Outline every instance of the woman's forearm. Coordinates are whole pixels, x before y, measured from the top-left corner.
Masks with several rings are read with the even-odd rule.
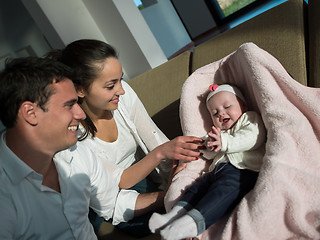
[[[163,207],[164,207],[164,198],[172,182],[173,177],[179,172],[184,169],[187,165],[186,163],[179,164],[179,161],[173,161],[173,166],[170,177],[169,178],[168,184],[165,190],[164,191],[156,192],[149,193],[139,194],[136,201],[135,208],[134,216],[136,217]]]
[[[136,202],[134,214],[134,217],[140,216],[149,212],[151,212],[164,206],[164,200],[165,192],[163,191],[159,192],[156,192],[140,194],[139,195]]]
[[[126,169],[124,171],[121,177],[119,185],[119,188],[126,189],[127,189],[133,186],[148,176],[160,163],[162,159],[161,158],[160,154],[158,154],[158,151],[159,150],[155,149],[142,159],[133,165]]]

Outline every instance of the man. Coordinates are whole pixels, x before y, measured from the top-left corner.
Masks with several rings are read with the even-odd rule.
[[[6,128],[0,134],[0,239],[96,239],[92,226],[88,219],[89,204],[100,215],[107,219],[112,217],[114,204],[118,191],[118,183],[112,180],[100,163],[89,150],[82,148],[75,151],[77,139],[77,131],[80,120],[85,118],[85,114],[77,103],[77,93],[70,78],[70,69],[58,62],[52,60],[39,58],[22,58],[13,60],[6,64],[6,68],[0,75],[0,119]],[[58,152],[72,146],[69,150]]]

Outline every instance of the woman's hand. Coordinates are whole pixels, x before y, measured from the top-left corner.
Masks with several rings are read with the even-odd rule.
[[[179,160],[188,161],[186,162],[197,160],[200,155],[203,155],[199,151],[202,145],[203,141],[201,138],[184,136],[181,136],[174,139],[159,146],[152,151],[145,157],[133,165],[128,168],[124,170],[123,174],[121,175],[121,179],[119,185],[120,188],[128,189],[146,177],[161,161],[165,159]],[[178,166],[175,172],[182,170],[183,166]]]
[[[120,188],[128,189],[146,177],[162,160],[167,159],[177,160],[190,161],[198,160],[198,157],[203,154],[198,150],[202,145],[203,141],[201,138],[184,136],[181,136],[174,139],[159,146],[152,151],[145,157],[133,165],[123,171],[119,185]],[[183,168],[180,166],[175,170],[179,171]]]
[[[163,159],[182,160],[187,162],[192,161],[198,160],[198,156],[202,155],[199,151],[203,144],[203,140],[201,138],[189,136],[179,136],[174,139],[159,146],[155,149],[153,150],[157,151],[157,155],[158,159]]]

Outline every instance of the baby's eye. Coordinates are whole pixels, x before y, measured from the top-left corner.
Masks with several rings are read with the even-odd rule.
[[[227,109],[231,107],[231,105],[227,105],[226,107],[225,105],[225,109]]]

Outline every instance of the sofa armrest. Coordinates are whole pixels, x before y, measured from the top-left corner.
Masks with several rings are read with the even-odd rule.
[[[319,23],[320,19],[320,1],[318,0],[309,0],[308,3],[308,29],[309,47],[308,45],[309,52],[308,50],[309,55],[308,82],[309,86],[316,87],[320,87],[320,77],[319,79],[320,71],[320,57],[319,59],[320,53],[320,27]]]

